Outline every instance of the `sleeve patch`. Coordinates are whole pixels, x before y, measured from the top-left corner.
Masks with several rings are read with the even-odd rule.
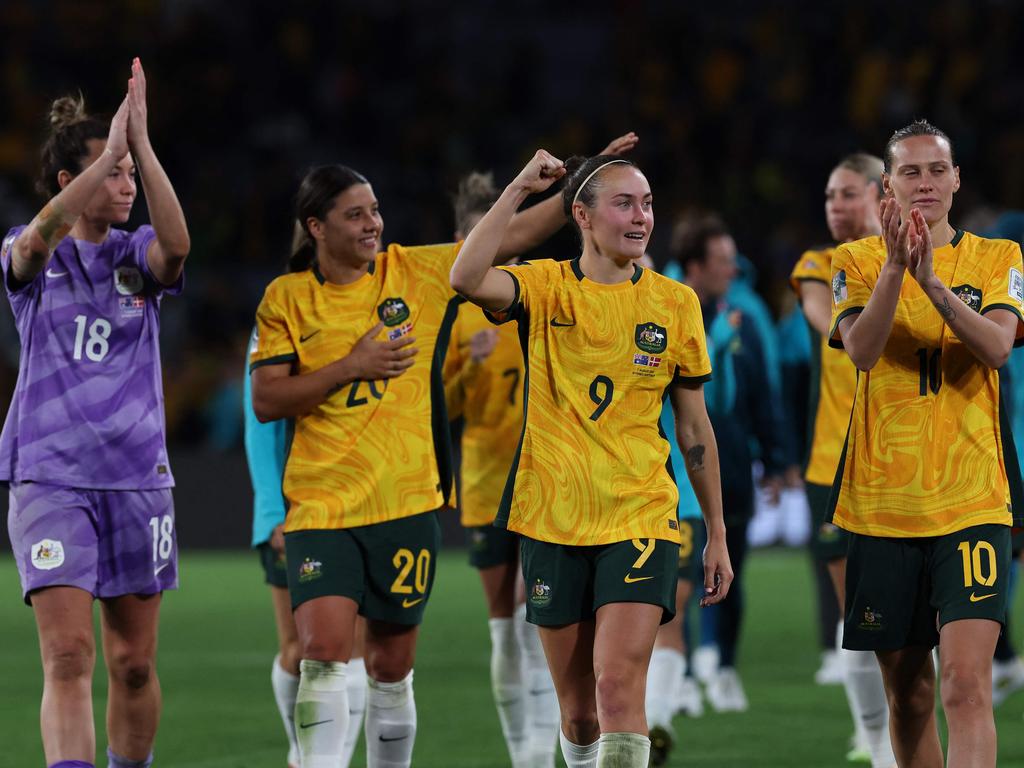
[[[1008,295],[1024,306],[1024,274],[1019,270],[1015,268],[1009,269],[1008,284]]]
[[[832,288],[834,303],[837,305],[847,300],[848,296],[847,282],[847,278],[845,270],[840,270],[832,277]]]

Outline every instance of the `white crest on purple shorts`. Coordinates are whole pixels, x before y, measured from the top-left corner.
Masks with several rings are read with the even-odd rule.
[[[60,566],[64,563],[64,549],[61,541],[48,539],[44,539],[32,545],[31,550],[31,559],[33,564],[37,569],[44,570],[49,570],[54,569]]]

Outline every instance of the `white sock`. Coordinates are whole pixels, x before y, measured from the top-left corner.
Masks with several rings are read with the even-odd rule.
[[[365,730],[367,745],[367,768],[409,768],[416,734],[417,720],[413,689],[413,673],[412,671],[401,681],[390,683],[367,678],[368,688]]]
[[[652,653],[647,679],[645,707],[649,726],[670,727],[676,701],[676,697],[685,669],[685,659],[676,649],[655,647]]]
[[[280,653],[274,657],[271,675],[272,689],[289,744],[288,760],[291,765],[298,765],[298,748],[295,734],[294,715],[296,698],[300,680],[299,676],[293,675],[282,668],[280,662]]]
[[[843,649],[840,656],[844,673],[844,683],[855,719],[859,720],[864,732],[868,748],[871,754],[873,768],[890,768],[896,762],[891,744],[887,700],[880,668],[874,653],[870,651],[855,651]]]
[[[647,768],[650,754],[650,739],[645,735],[634,733],[621,732],[619,733],[602,733],[599,740],[598,768]]]
[[[527,748],[526,737],[526,708],[520,655],[513,618],[490,618],[489,625],[491,644],[490,673],[492,692],[506,744],[513,767],[520,764]]]
[[[295,706],[295,724],[302,768],[337,768],[339,757],[342,752],[349,716],[346,676],[347,664],[343,662],[325,662],[303,659],[300,663],[300,677]]]
[[[344,744],[340,768],[348,768],[363,728],[363,720],[366,707],[367,689],[367,675],[363,658],[353,658],[349,663],[348,668],[347,685],[349,712],[349,721]]]
[[[555,764],[555,754],[559,741],[561,715],[557,696],[544,653],[537,626],[526,621],[526,607],[523,603],[517,607],[514,620],[516,634],[520,651],[524,689],[527,699],[526,709],[527,717],[526,729],[531,765],[535,768],[552,768]]]
[[[847,680],[846,663],[844,656],[845,650],[842,646],[844,627],[844,621],[841,617],[837,625],[835,646],[842,672],[844,690],[853,722],[855,733],[854,737],[855,747],[859,749],[868,746],[868,737],[863,725],[862,718],[858,715],[859,709],[853,697],[853,692]]]
[[[562,755],[567,768],[597,768],[598,755],[600,743],[600,739],[588,745],[578,745],[572,742],[559,730],[559,739]]]

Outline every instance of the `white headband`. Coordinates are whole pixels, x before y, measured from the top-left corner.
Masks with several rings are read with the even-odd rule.
[[[585,187],[596,174],[611,164],[620,163],[627,163],[628,161],[621,159],[614,159],[599,166],[587,176],[583,182],[578,188],[573,198],[571,207],[575,205],[578,200],[580,194]]]

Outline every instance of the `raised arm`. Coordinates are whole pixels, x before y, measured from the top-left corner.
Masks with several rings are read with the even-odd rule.
[[[509,223],[502,241],[498,249],[496,263],[501,264],[506,263],[512,258],[528,252],[537,247],[565,225],[566,219],[560,195],[554,195],[516,214]],[[630,132],[614,139],[601,151],[601,155],[618,156],[630,151],[637,145],[639,138],[636,133]]]
[[[141,180],[146,197],[150,218],[156,237],[149,247],[146,256],[148,266],[154,277],[163,285],[172,285],[179,279],[190,248],[190,238],[182,209],[169,179],[158,160],[149,140],[147,122],[146,79],[140,60],[136,57],[133,61],[128,94],[129,113],[128,128],[128,140]]]
[[[373,339],[384,327],[382,323],[378,323],[358,341],[348,355],[315,371],[304,374],[293,374],[291,362],[259,365],[252,370],[252,398],[253,410],[260,422],[305,415],[324,402],[339,389],[356,380],[370,381],[393,378],[400,375],[412,365],[418,350],[410,345],[416,340],[410,335],[390,341],[380,342]]]
[[[910,238],[912,223],[909,217],[900,225],[900,205],[891,197],[880,202],[880,216],[887,254],[876,283],[863,311],[842,319],[839,326],[844,348],[857,368],[863,371],[872,370],[882,353],[890,335],[904,275],[910,258]]]
[[[911,216],[919,234],[912,249],[909,269],[949,328],[984,365],[996,369],[1002,367],[1008,360],[1016,335],[1019,319],[1012,311],[1001,309],[993,309],[986,315],[982,315],[966,306],[934,273],[931,233],[919,209],[911,209]]]
[[[517,296],[514,280],[509,274],[494,268],[494,263],[501,263],[501,248],[511,221],[519,207],[529,195],[546,190],[566,172],[563,163],[544,150],[538,150],[526,166],[506,188],[491,208],[471,231],[460,251],[450,273],[450,281],[454,290],[482,308],[493,311],[508,309]]]
[[[79,174],[71,179],[68,171],[69,180],[60,192],[47,203],[19,236],[13,245],[11,270],[15,280],[23,284],[30,282],[45,268],[53,251],[57,245],[70,231],[108,175],[128,152],[127,128],[129,117],[129,108],[127,97],[122,103],[112,119],[105,149],[97,159]]]
[[[702,385],[691,385],[674,382],[669,391],[674,414],[677,440],[685,458],[686,470],[702,511],[708,535],[707,545],[704,552],[704,593],[701,599],[702,606],[721,602],[726,596],[733,578],[733,572],[728,554],[723,514],[719,459],[714,433],[706,410]]]

